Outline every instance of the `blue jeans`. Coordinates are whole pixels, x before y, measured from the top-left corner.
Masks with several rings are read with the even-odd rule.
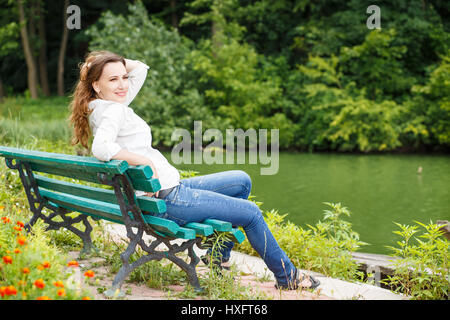
[[[242,226],[250,243],[262,258],[268,267],[274,274],[278,284],[285,285],[292,281],[292,276],[295,270],[294,266],[283,250],[279,246],[269,229],[258,206],[247,199],[250,193],[252,184],[248,174],[240,170],[232,170],[185,179],[180,180],[180,184],[171,191],[164,199],[168,210],[160,216],[171,220],[182,226],[190,222],[201,222],[208,218],[217,219],[230,222],[234,226]],[[224,261],[228,260],[234,242],[227,242],[221,253]]]

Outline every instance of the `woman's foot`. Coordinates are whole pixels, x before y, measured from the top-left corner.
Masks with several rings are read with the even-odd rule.
[[[215,259],[213,262],[214,266],[218,267],[219,270],[224,270],[222,269],[229,270],[230,270],[230,266],[228,260],[229,259],[220,261],[219,259]],[[202,262],[206,265],[209,266],[211,257],[210,255],[205,255],[201,257]]]
[[[304,289],[312,289],[312,290],[316,288],[320,285],[320,281],[316,279],[312,276],[301,273],[296,269],[293,277],[293,281],[292,281],[286,285],[281,285],[277,283],[275,284],[275,288],[279,289],[290,290],[296,290],[301,288]]]

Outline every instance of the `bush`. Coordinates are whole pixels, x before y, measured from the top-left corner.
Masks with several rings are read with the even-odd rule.
[[[32,228],[33,232],[25,234],[24,227],[24,223],[15,219],[16,215],[12,213],[16,207],[6,208],[2,206],[0,209],[1,218],[0,223],[0,256],[2,259],[0,262],[0,291],[1,299],[27,300],[44,299],[58,300],[63,299],[81,299],[86,294],[80,294],[69,280],[71,272],[64,272],[65,258],[58,249],[50,244],[48,239],[44,234],[44,229],[42,224],[38,223]]]
[[[450,54],[450,49],[446,55],[442,57],[440,64],[435,67],[425,85],[417,85],[412,88],[413,98],[409,106],[409,110],[412,118],[409,125],[404,132],[411,133],[417,140],[433,145],[440,145],[444,147],[450,147]]]
[[[398,247],[388,247],[399,259],[394,261],[393,265],[395,270],[394,275],[382,281],[383,283],[396,288],[395,291],[399,291],[415,299],[448,299],[450,278],[449,241],[442,237],[442,231],[439,230],[441,226],[431,223],[427,225],[415,220],[417,226],[402,225],[397,223],[395,224],[402,230],[393,232],[401,236],[402,240],[397,242]],[[418,231],[418,225],[424,229],[422,234],[418,237],[413,237]],[[411,242],[415,239],[415,243]]]
[[[305,66],[299,66],[298,75],[294,73],[290,76],[304,84],[289,87],[290,95],[298,94],[297,105],[290,106],[288,112],[299,122],[294,128],[296,146],[313,150],[360,151],[364,152],[392,150],[400,146],[401,121],[400,117],[404,108],[393,101],[387,100],[378,102],[365,98],[364,90],[358,89],[353,81],[344,85],[344,76],[339,70],[339,58],[334,56],[327,58],[312,55]]]

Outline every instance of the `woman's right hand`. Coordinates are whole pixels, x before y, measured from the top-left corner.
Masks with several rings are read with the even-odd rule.
[[[157,193],[148,192],[144,195],[147,196],[151,197],[155,196],[153,197],[158,197],[159,193],[159,191],[155,192]],[[159,176],[156,174],[155,173],[152,177],[152,179],[159,179]]]

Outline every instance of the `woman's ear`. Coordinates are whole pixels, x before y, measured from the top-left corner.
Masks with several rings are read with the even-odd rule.
[[[98,94],[100,91],[98,84],[98,81],[94,81],[92,84],[92,86],[95,92]]]

